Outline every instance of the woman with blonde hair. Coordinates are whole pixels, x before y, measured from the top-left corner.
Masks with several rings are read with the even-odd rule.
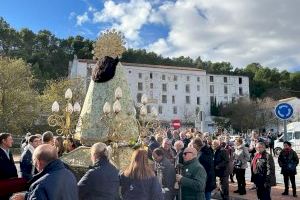
[[[151,166],[149,165],[148,160],[147,151],[142,149],[138,149],[133,153],[130,164],[120,176],[121,194],[123,200],[162,200],[163,198],[162,189],[154,172]]]

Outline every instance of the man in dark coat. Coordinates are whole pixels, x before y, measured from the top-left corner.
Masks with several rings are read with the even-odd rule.
[[[161,176],[161,181],[162,187],[164,191],[164,200],[173,200],[175,196],[174,186],[176,177],[174,176],[176,175],[175,168],[168,159],[165,158],[164,153],[161,149],[158,148],[153,151],[152,155],[155,162],[157,175],[158,177]]]
[[[285,141],[284,144],[284,149],[281,151],[279,156],[278,159],[279,166],[281,167],[281,173],[284,176],[285,190],[282,194],[283,195],[288,195],[289,191],[289,178],[290,180],[292,185],[293,191],[293,196],[296,197],[297,197],[296,190],[295,175],[297,174],[297,166],[299,163],[299,159],[297,154],[291,147],[291,143],[287,141]]]
[[[220,178],[221,193],[222,199],[225,200],[229,199],[229,180],[228,182],[229,176],[229,159],[228,155],[224,149],[220,144],[220,141],[218,140],[213,140],[212,145],[212,147],[214,151],[214,163],[215,175]]]
[[[275,168],[275,166],[273,158],[270,154],[266,152],[266,148],[264,143],[260,142],[256,144],[256,150],[257,152],[254,157],[252,161],[251,165],[253,172],[254,182],[257,188],[257,195],[258,199],[263,200],[271,200],[270,194],[271,192],[271,187],[276,185]]]
[[[35,167],[33,166],[32,157],[34,150],[39,144],[39,140],[38,136],[32,135],[29,139],[28,144],[25,148],[21,156],[20,162],[21,176],[27,180],[28,182],[33,176],[35,171]]]
[[[17,171],[13,158],[12,154],[9,149],[10,148],[12,147],[13,141],[11,134],[7,133],[0,133],[0,180],[3,180],[18,177]],[[0,199],[3,200],[9,199],[10,195],[5,195],[7,196],[0,196]]]
[[[205,200],[205,191],[207,175],[205,170],[203,166],[198,162],[197,155],[198,153],[196,149],[192,147],[187,147],[184,151],[184,165],[182,170],[182,174],[176,174],[176,181],[179,182],[181,188],[182,194],[182,200]]]
[[[100,142],[93,145],[91,149],[91,157],[93,165],[92,169],[89,170],[81,179],[78,183],[79,193],[79,200],[115,200],[119,199],[118,191],[120,183],[119,178],[119,172],[116,167],[112,165],[109,159],[107,146],[103,143]]]
[[[148,146],[148,158],[152,160],[152,153],[154,149],[159,148],[160,145],[156,140],[154,136],[150,136],[150,138]]]
[[[48,144],[44,144],[37,147],[34,152],[33,157],[34,164],[39,172],[36,176],[40,177],[37,180],[33,177],[36,181],[31,184],[28,192],[24,194],[20,193],[16,194],[12,197],[12,200],[36,200],[34,199],[43,200],[78,200],[78,191],[75,177],[69,170],[65,168],[63,162],[58,159],[58,154],[56,148]]]
[[[207,178],[205,191],[205,195],[206,199],[211,199],[211,193],[216,187],[216,180],[214,166],[214,154],[212,148],[206,144],[204,144],[204,146],[200,149],[200,153],[199,160],[200,164],[204,167],[207,174]]]

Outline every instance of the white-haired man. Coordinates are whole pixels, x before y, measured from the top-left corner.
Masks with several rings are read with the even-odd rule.
[[[78,183],[79,193],[79,199],[82,200],[101,199],[110,200],[114,200],[119,198],[118,194],[119,184],[119,175],[118,177],[119,172],[115,166],[110,163],[109,158],[109,151],[107,146],[103,143],[100,142],[93,145],[91,149],[91,158],[93,165],[92,169],[89,170],[81,179]]]

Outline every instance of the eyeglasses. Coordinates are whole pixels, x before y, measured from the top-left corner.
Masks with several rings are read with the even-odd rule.
[[[189,153],[193,153],[191,152],[184,152],[183,155],[185,156]]]

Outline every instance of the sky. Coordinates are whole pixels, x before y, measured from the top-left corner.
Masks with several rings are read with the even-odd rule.
[[[114,28],[122,32],[126,40],[126,46],[132,48],[142,48],[168,57],[187,56],[194,58],[199,56],[204,60],[210,60],[214,62],[222,61],[231,62],[234,67],[244,67],[248,64],[258,62],[265,66],[278,68],[279,70],[300,71],[300,0],[176,0],[164,1],[160,0],[0,0],[0,14],[10,25],[18,30],[25,27],[37,32],[43,29],[49,30],[60,38],[66,38],[70,36],[80,35],[93,40],[97,38],[101,32],[107,29]]]

